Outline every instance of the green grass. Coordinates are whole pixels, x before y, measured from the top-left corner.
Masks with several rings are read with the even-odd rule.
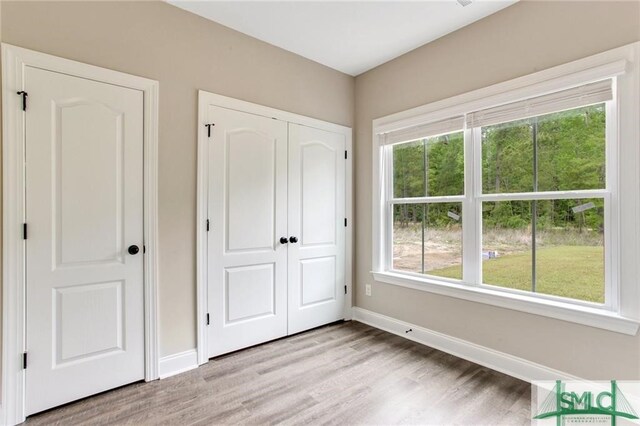
[[[602,246],[556,246],[544,248],[537,250],[536,292],[599,303],[604,303],[604,273],[603,250]],[[484,283],[508,288],[531,291],[531,252],[512,254],[483,262],[483,279]],[[430,271],[430,275],[459,279],[460,271],[459,265],[446,268]]]

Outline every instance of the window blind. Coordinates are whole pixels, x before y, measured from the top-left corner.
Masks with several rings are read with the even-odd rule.
[[[601,81],[529,99],[478,111],[468,114],[467,123],[469,127],[482,127],[551,113],[600,103],[613,99],[612,84],[612,79]]]
[[[450,133],[463,130],[464,126],[464,116],[459,116],[439,121],[406,128],[395,131],[393,131],[383,134],[382,144],[385,145],[411,141],[438,135]]]

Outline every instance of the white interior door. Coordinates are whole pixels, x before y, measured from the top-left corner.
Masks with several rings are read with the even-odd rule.
[[[207,114],[209,123],[214,123],[209,140],[209,207],[210,229],[208,236],[208,303],[210,316],[209,337],[209,357],[214,356],[287,335],[287,245],[279,241],[287,235],[287,123],[282,121],[209,105]]]
[[[143,259],[143,92],[27,66],[24,78],[29,95],[26,116],[26,214],[28,237],[26,243],[27,314],[26,318],[28,365],[26,372],[26,413],[31,414],[93,394],[144,378]],[[128,254],[128,247],[139,246],[139,254]]]
[[[288,249],[289,268],[288,273],[288,333],[292,334],[344,318],[345,278],[345,173],[346,168],[344,135],[290,123],[289,128],[289,174],[288,179],[289,217],[288,224],[289,234],[297,239],[296,243],[290,243]]]

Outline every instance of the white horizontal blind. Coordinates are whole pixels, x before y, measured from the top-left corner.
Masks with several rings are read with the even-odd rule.
[[[445,134],[463,130],[464,124],[464,116],[459,116],[439,121],[393,131],[383,134],[382,143],[384,145],[392,144],[416,140],[433,136]]]
[[[612,80],[609,79],[538,97],[477,111],[467,115],[468,127],[480,127],[522,119],[585,106],[609,101],[613,98],[612,87]]]

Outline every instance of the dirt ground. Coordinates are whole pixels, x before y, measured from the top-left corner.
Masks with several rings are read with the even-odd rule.
[[[462,227],[457,227],[438,229],[425,229],[425,272],[462,264]],[[393,267],[398,270],[422,273],[421,259],[422,255],[422,233],[420,225],[411,224],[403,227],[398,225],[394,226]],[[501,257],[511,254],[530,252],[532,244],[531,232],[527,229],[493,229],[483,232],[483,252],[494,251]],[[538,248],[561,245],[602,246],[602,234],[592,231],[582,232],[572,229],[560,229],[540,232],[536,240]]]
[[[461,228],[456,230],[425,230],[425,271],[433,270],[462,264],[462,234]],[[409,226],[405,227],[394,227],[393,269],[422,273],[421,261],[422,253],[422,236],[420,228]]]

